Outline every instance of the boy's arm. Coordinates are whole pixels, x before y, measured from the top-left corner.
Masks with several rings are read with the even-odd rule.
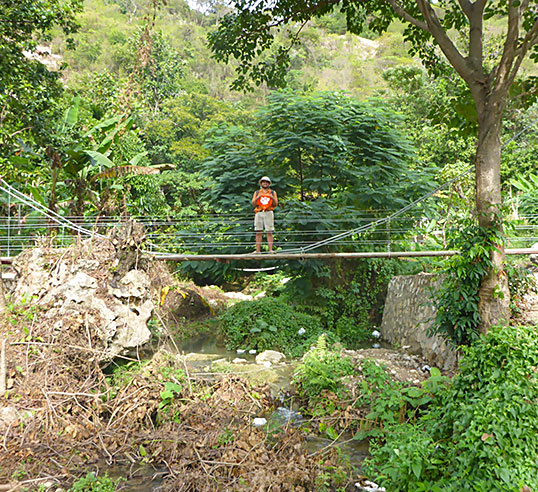
[[[274,205],[275,207],[278,206],[278,200],[276,191],[273,191],[274,195],[275,205]]]
[[[256,201],[258,192],[254,192],[253,197],[251,202],[253,207],[256,208]]]

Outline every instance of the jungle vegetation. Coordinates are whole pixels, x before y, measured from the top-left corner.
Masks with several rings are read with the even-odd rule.
[[[503,251],[506,235],[517,239],[518,232],[506,226],[533,223],[538,215],[538,147],[536,87],[537,5],[536,1],[336,1],[307,3],[287,0],[254,9],[250,1],[237,3],[234,11],[227,3],[135,0],[0,0],[0,176],[8,183],[59,214],[93,222],[124,215],[150,221],[152,241],[167,252],[251,252],[253,243],[250,199],[261,175],[270,175],[281,202],[279,247],[292,249],[361,227],[365,220],[381,219],[431,192],[432,199],[418,204],[414,215],[403,216],[391,233],[401,247],[413,248],[423,240],[428,247],[459,248],[463,254],[445,261],[288,262],[274,275],[252,275],[237,269],[246,265],[209,262],[182,264],[180,274],[199,283],[254,287],[263,282],[268,297],[253,304],[238,304],[220,318],[232,349],[246,342],[260,350],[276,346],[294,356],[303,354],[317,339],[317,347],[304,359],[296,378],[311,411],[324,408],[323,391],[345,394],[340,379],[349,375],[350,365],[330,348],[334,341],[353,349],[370,338],[372,325],[379,322],[385,289],[393,274],[420,271],[444,272],[448,277],[436,301],[439,309],[435,330],[457,346],[469,346],[459,374],[451,383],[435,371],[423,388],[397,388],[379,368],[364,365],[363,399],[371,403],[387,430],[371,455],[371,475],[396,490],[488,490],[521,490],[536,483],[536,409],[536,331],[522,327],[494,328],[489,337],[481,336],[503,314],[510,301],[530,287],[527,277],[505,262]],[[387,223],[320,250],[386,249]],[[15,205],[0,193],[1,216],[14,214]],[[298,328],[312,327],[313,339],[299,339]],[[483,466],[483,456],[496,464],[492,472]],[[476,166],[476,179],[466,171]],[[166,396],[168,406],[177,394]],[[484,309],[485,299],[494,309]]]

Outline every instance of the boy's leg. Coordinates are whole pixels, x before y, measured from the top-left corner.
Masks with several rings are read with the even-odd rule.
[[[263,215],[259,212],[255,214],[254,219],[254,227],[256,235],[255,234],[256,248],[256,252],[259,253],[261,252],[262,234],[264,224],[263,221]]]
[[[267,237],[268,248],[269,252],[273,252],[273,245],[274,219],[274,215],[273,211],[269,211],[265,213],[265,218],[264,216],[265,222],[265,229]]]

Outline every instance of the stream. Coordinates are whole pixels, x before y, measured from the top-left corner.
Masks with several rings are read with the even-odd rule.
[[[278,381],[270,384],[272,393],[276,399],[280,398],[283,406],[277,408],[273,414],[267,417],[268,424],[270,428],[287,425],[300,425],[303,419],[295,405],[288,406],[283,394],[290,388],[295,364],[286,364],[285,365],[273,366],[272,370],[278,374]],[[333,440],[313,434],[307,437],[307,449],[311,455],[330,445],[335,445],[340,448],[343,453],[348,456],[353,464],[358,467],[368,455],[368,448],[369,444],[367,440],[359,441],[353,440],[351,435],[342,435],[335,444]],[[180,350],[187,354],[217,355],[226,360],[231,361],[238,357],[244,358],[251,363],[255,363],[256,354],[243,353],[239,354],[235,351],[230,351],[218,341],[216,336],[205,334],[185,341],[179,346]],[[372,342],[366,342],[362,348],[372,348]],[[390,346],[383,343],[384,348]]]
[[[206,334],[183,341],[177,346],[180,352],[187,356],[189,365],[194,369],[199,369],[210,360],[221,359],[230,362],[237,358],[247,359],[247,364],[237,365],[239,375],[243,371],[250,368],[254,371],[267,369],[263,366],[255,365],[256,354],[240,353],[228,350],[214,335]],[[274,429],[288,425],[300,425],[305,422],[296,405],[286,399],[286,392],[290,388],[295,364],[290,363],[271,367],[272,371],[278,375],[277,380],[269,382],[273,396],[282,403],[271,415],[265,415],[268,429]],[[158,491],[167,470],[154,468],[148,464],[115,465],[110,467],[103,463],[101,468],[106,469],[109,477],[115,479],[122,477],[127,479],[118,486],[122,491],[133,492],[139,492]],[[364,460],[368,455],[368,441],[355,441],[350,434],[340,436],[336,442],[320,435],[310,434],[306,439],[306,449],[310,455],[315,455],[330,446],[336,446],[349,458],[352,465],[359,469]],[[367,346],[372,347],[370,342]]]

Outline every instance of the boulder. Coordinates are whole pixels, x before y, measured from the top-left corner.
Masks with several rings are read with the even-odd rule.
[[[203,297],[194,290],[189,288],[163,288],[161,294],[161,300],[159,310],[161,316],[166,324],[179,324],[184,320],[189,320],[202,318],[214,315],[213,309],[204,297]]]
[[[98,357],[100,361],[108,361],[119,355],[125,355],[135,351],[150,340],[151,336],[147,324],[154,310],[148,274],[144,271],[135,269],[129,270],[119,278],[113,264],[116,260],[114,247],[107,239],[87,240],[68,249],[52,250],[44,248],[36,248],[24,252],[15,259],[14,266],[19,273],[19,277],[13,293],[13,300],[35,304],[44,310],[43,319],[59,330],[68,328],[63,319],[81,319],[92,332],[96,333],[101,342]]]
[[[256,363],[260,365],[266,365],[266,363],[273,364],[277,364],[281,362],[281,361],[285,359],[285,355],[279,352],[271,350],[267,350],[256,356]]]

